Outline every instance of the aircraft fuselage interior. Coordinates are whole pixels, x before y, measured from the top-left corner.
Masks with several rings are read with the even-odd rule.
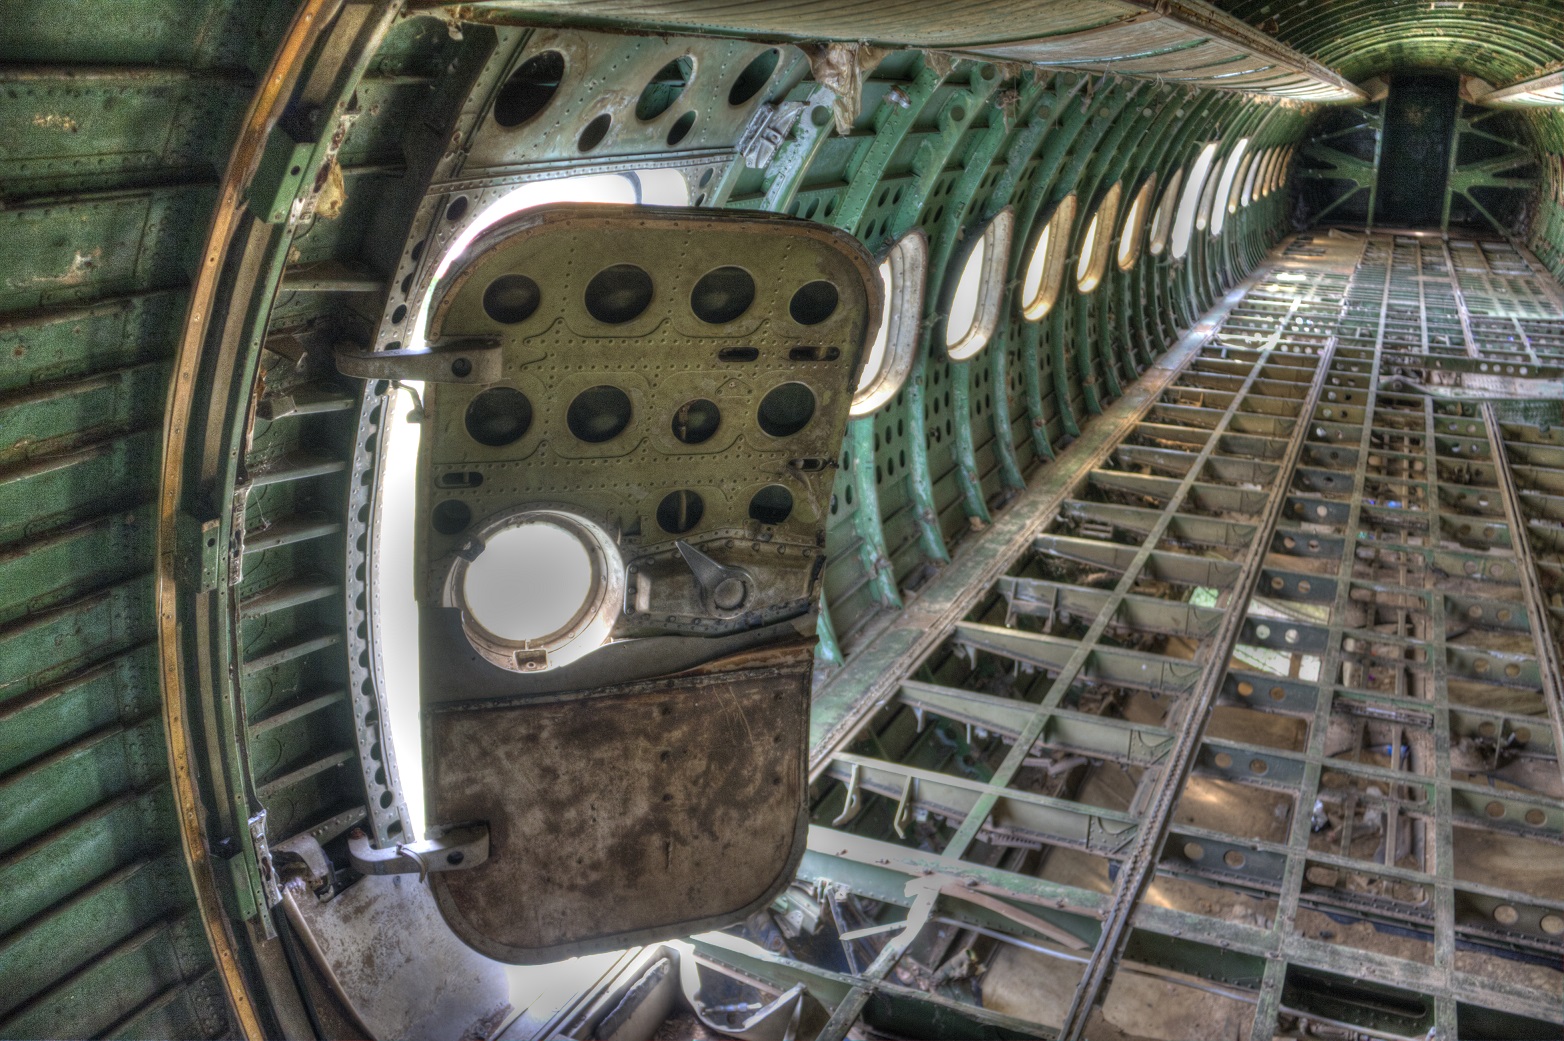
[[[568,1041],[913,1039],[1513,1041],[1564,1035],[1564,0],[83,0],[0,3],[0,1038]]]

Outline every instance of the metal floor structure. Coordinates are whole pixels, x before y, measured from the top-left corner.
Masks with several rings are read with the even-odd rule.
[[[1558,401],[1503,402],[1504,386],[1559,378],[1564,322],[1557,285],[1507,242],[1330,230],[1291,238],[1064,452],[1049,479],[1035,485],[816,695],[813,828],[795,899],[835,918],[852,973],[829,972],[802,954],[796,921],[774,917],[787,942],[766,955],[713,935],[695,942],[704,963],[779,991],[798,982],[841,997],[823,1037],[843,1036],[866,1005],[937,1024],[943,1012],[1000,1036],[1115,1037],[1117,1009],[1196,988],[1210,1034],[1264,1040],[1344,1027],[1369,1036],[1556,1037],[1564,1017],[1564,900],[1559,669],[1553,632],[1564,606],[1564,449]],[[1010,1002],[1001,987],[1006,971],[1028,973],[1034,993]]]

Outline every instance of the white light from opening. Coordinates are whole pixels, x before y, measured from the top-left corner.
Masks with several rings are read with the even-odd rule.
[[[1100,214],[1094,214],[1089,224],[1080,251],[1077,263],[1076,274],[1078,285],[1082,290],[1095,287],[1095,279],[1088,287],[1087,282],[1088,277],[1091,273],[1100,223]]]
[[[1258,181],[1270,158],[1270,154],[1268,150],[1258,154],[1254,159],[1245,178],[1245,182],[1240,202],[1241,207],[1248,207],[1254,199],[1259,197],[1256,187]]]
[[[1172,254],[1175,259],[1183,258],[1188,252],[1194,228],[1196,213],[1217,149],[1217,142],[1211,142],[1204,147],[1197,158],[1185,183],[1172,229]]]
[[[470,224],[459,233],[441,259],[422,303],[417,332],[410,341],[414,347],[423,347],[430,305],[440,282],[454,263],[480,234],[495,224],[521,211],[547,205],[574,202],[626,205],[683,206],[689,203],[688,185],[681,173],[673,169],[653,169],[630,173],[598,174],[540,180],[524,184],[496,200],[478,213]]]
[[[1177,198],[1184,172],[1180,169],[1176,171],[1164,190],[1159,204],[1153,216],[1148,247],[1149,252],[1153,255],[1160,255],[1166,248]]]
[[[1213,236],[1219,235],[1223,229],[1228,211],[1228,201],[1232,194],[1233,184],[1249,142],[1246,136],[1238,141],[1229,155],[1216,188],[1215,201],[1210,220],[1210,231]]]
[[[377,557],[374,563],[375,602],[379,608],[379,645],[386,711],[402,794],[409,814],[414,840],[424,837],[425,803],[422,769],[419,684],[420,663],[418,614],[414,593],[415,482],[420,426],[409,421],[416,398],[422,399],[423,383],[406,383],[403,389],[394,392],[386,407],[390,425],[383,449],[386,459],[379,490]]]
[[[1075,214],[1076,196],[1072,193],[1061,200],[1038,235],[1024,274],[1020,301],[1023,317],[1030,321],[1037,321],[1047,315],[1056,302],[1065,264],[1064,252],[1071,232]]]
[[[1155,184],[1155,177],[1150,177],[1143,184],[1134,197],[1122,225],[1116,255],[1116,262],[1121,270],[1128,271],[1132,269],[1137,261],[1144,232],[1143,222],[1146,208]]]
[[[410,381],[386,406],[391,426],[384,446],[385,464],[379,489],[377,555],[374,564],[374,601],[377,605],[385,707],[400,783],[414,838],[422,838],[426,824],[420,716],[418,618],[413,579],[416,471],[421,427],[409,421],[415,393],[422,400],[424,385]],[[598,174],[534,181],[522,185],[484,208],[453,242],[436,267],[435,284],[476,237],[499,220],[526,209],[561,202],[662,205],[688,205],[689,195],[684,175],[673,168],[622,174]],[[409,340],[414,346],[424,345],[429,303],[435,292],[432,284]]]
[[[983,280],[983,270],[986,251],[986,240],[980,236],[976,242],[964,266],[951,303],[946,329],[946,347],[957,345],[971,332],[976,321],[979,295]]]
[[[894,287],[891,262],[888,256],[879,265],[878,272],[882,285],[884,305],[875,337],[869,348],[857,386],[864,388],[878,378],[886,362]]]
[[[1038,238],[1024,275],[1022,299],[1031,302],[1041,296],[1048,253],[1053,228],[1051,222],[1045,225]]]
[[[466,569],[462,593],[468,611],[479,625],[501,639],[518,642],[538,641],[567,627],[579,614],[593,588],[593,559],[575,535],[551,523],[532,522],[505,529],[489,538],[480,554]]]
[[[871,414],[885,404],[899,391],[914,363],[919,344],[927,265],[927,239],[923,232],[915,229],[897,240],[885,255],[878,269],[884,295],[884,303],[874,339],[868,347],[849,411],[850,416],[859,417]]]

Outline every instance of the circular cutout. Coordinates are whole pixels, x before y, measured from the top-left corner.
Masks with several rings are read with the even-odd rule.
[[[644,122],[653,120],[664,114],[683,93],[694,73],[694,60],[686,55],[666,64],[652,78],[643,90],[635,108],[636,118]]]
[[[1236,869],[1240,869],[1244,867],[1246,863],[1246,858],[1244,854],[1237,850],[1229,850],[1223,854],[1223,861],[1229,868]]]
[[[1245,697],[1249,697],[1254,693],[1254,688],[1252,684],[1246,681],[1239,681],[1236,688],[1238,695]]]
[[[758,491],[749,503],[749,517],[763,524],[773,525],[779,524],[786,520],[792,511],[794,500],[790,491],[782,485],[770,485]]]
[[[1255,758],[1250,761],[1249,768],[1251,773],[1258,776],[1262,776],[1268,773],[1269,765],[1265,760],[1259,758]]]
[[[1220,769],[1229,769],[1233,764],[1233,760],[1231,755],[1225,752],[1220,752],[1215,754],[1214,759],[1214,764]]]
[[[1519,919],[1519,913],[1512,905],[1500,904],[1494,909],[1493,914],[1494,919],[1503,926],[1511,926],[1517,923]]]
[[[1187,860],[1198,861],[1203,859],[1205,851],[1199,843],[1193,842],[1186,842],[1183,847],[1183,854]]]
[[[728,100],[730,105],[740,105],[749,101],[757,95],[770,79],[777,67],[781,53],[776,49],[770,49],[757,56],[742,70],[730,89]]]
[[[690,133],[697,119],[697,113],[692,110],[684,113],[670,128],[666,137],[666,144],[670,146],[678,145]]]
[[[519,391],[508,387],[493,387],[482,392],[470,402],[465,415],[465,426],[469,436],[479,443],[491,447],[498,447],[510,444],[521,438],[529,429],[533,419],[533,409],[529,399]]]
[[[757,419],[762,431],[774,437],[786,437],[801,431],[811,420],[815,410],[815,398],[813,392],[802,383],[792,382],[780,385],[768,393],[762,401],[757,412]]]
[[[661,529],[670,534],[683,534],[689,532],[699,524],[704,512],[704,504],[700,495],[692,490],[682,489],[670,493],[661,500],[656,511],[656,520]]]
[[[545,109],[559,88],[565,69],[565,59],[559,51],[545,51],[530,58],[516,69],[497,95],[493,112],[495,121],[501,126],[508,128],[519,126],[534,118]]]
[[[593,277],[587,286],[584,299],[586,309],[593,318],[605,324],[620,324],[630,321],[645,311],[653,297],[653,282],[651,276],[640,267],[630,264],[620,264],[606,268]]]
[[[746,312],[754,301],[756,289],[752,276],[742,268],[735,266],[722,266],[708,272],[697,281],[690,295],[690,305],[697,318],[708,324],[724,324],[734,321]]]
[[[1546,820],[1546,815],[1544,811],[1539,808],[1532,808],[1527,811],[1525,815],[1525,819],[1528,824],[1534,826],[1540,826],[1544,824]]]
[[[1484,813],[1490,818],[1495,819],[1500,819],[1504,817],[1506,813],[1506,809],[1504,805],[1497,801],[1491,801],[1485,805]]]
[[[581,441],[589,443],[603,443],[619,435],[629,424],[632,413],[631,401],[626,393],[617,387],[602,385],[586,389],[576,396],[567,410],[566,421],[570,432]]]
[[[486,314],[494,320],[503,324],[516,324],[530,317],[538,308],[542,296],[537,283],[528,276],[520,274],[505,274],[494,279],[484,291],[482,303]]]
[[[472,516],[471,509],[465,502],[458,500],[445,500],[436,505],[432,512],[431,522],[436,531],[447,536],[459,534],[471,523]]]
[[[466,196],[459,196],[449,204],[446,213],[446,220],[449,222],[455,222],[460,220],[465,214],[469,207],[469,202]]]
[[[578,138],[577,145],[579,151],[584,153],[590,151],[599,145],[607,135],[612,123],[611,114],[603,113],[591,120],[582,131]]]
[[[462,600],[473,621],[498,639],[518,643],[541,641],[570,627],[585,608],[595,583],[595,570],[589,550],[574,533],[552,523],[535,521],[504,529],[490,536],[477,557],[466,568],[462,586]],[[530,595],[535,590],[547,590],[547,596]]]
[[[704,443],[714,435],[720,425],[721,417],[720,410],[714,402],[704,398],[688,401],[675,412],[672,422],[673,435],[682,443],[694,445]]]
[[[838,291],[833,283],[823,280],[816,280],[803,285],[793,296],[789,305],[789,312],[793,320],[801,325],[810,326],[824,321],[834,313],[838,303]]]

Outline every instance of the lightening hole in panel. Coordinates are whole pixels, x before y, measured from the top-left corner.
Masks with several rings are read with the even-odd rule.
[[[795,292],[789,303],[789,314],[796,323],[807,326],[819,324],[829,318],[835,311],[839,301],[838,290],[834,284],[825,280],[816,280],[805,284]]]
[[[645,270],[633,264],[620,264],[606,268],[593,277],[586,288],[584,300],[587,311],[595,320],[610,325],[623,324],[642,314],[651,303],[654,291],[652,278]]]
[[[533,408],[529,399],[519,391],[508,387],[491,387],[474,398],[466,410],[464,422],[469,436],[478,443],[491,447],[499,447],[513,443],[525,435],[533,420]]]
[[[686,112],[676,120],[669,130],[665,140],[668,146],[676,146],[686,138],[692,130],[697,118],[697,113],[692,110]]]
[[[483,308],[490,318],[503,324],[517,324],[530,317],[538,308],[542,294],[536,282],[526,275],[512,273],[499,276],[486,287],[483,297]]]
[[[637,119],[645,122],[653,120],[664,114],[683,93],[693,76],[695,67],[693,58],[686,55],[666,64],[655,74],[643,90],[636,104],[635,113]]]
[[[567,411],[566,421],[570,432],[581,441],[594,444],[609,441],[625,430],[632,416],[632,404],[627,394],[619,388],[600,384],[583,391],[574,398]]]
[[[606,137],[612,125],[612,116],[607,113],[603,113],[591,120],[582,131],[578,138],[577,145],[578,151],[585,153],[595,149]]]
[[[791,382],[776,387],[764,397],[757,412],[757,420],[763,432],[778,438],[790,436],[804,429],[813,417],[816,405],[814,394],[806,384]]]
[[[545,51],[530,58],[514,71],[496,97],[493,113],[495,121],[502,127],[511,128],[520,126],[539,115],[551,102],[559,87],[565,72],[565,58],[559,51]]]
[[[684,534],[695,528],[701,521],[704,511],[704,503],[701,496],[692,490],[682,489],[667,494],[660,502],[655,515],[659,527],[668,534]]]
[[[745,313],[754,301],[756,289],[752,276],[742,268],[735,266],[723,266],[710,271],[699,279],[691,292],[690,305],[697,318],[708,324],[724,324],[734,321]]]
[[[782,485],[769,485],[756,493],[752,498],[749,505],[749,517],[763,524],[772,525],[783,523],[792,512],[794,500],[790,491]]]
[[[675,438],[684,444],[697,445],[706,442],[716,433],[721,421],[721,414],[717,404],[707,399],[694,399],[680,406],[673,416],[672,427]]]
[[[729,92],[728,100],[730,105],[738,106],[750,101],[763,89],[777,68],[780,58],[780,51],[774,48],[761,53],[748,63],[735,80]]]

